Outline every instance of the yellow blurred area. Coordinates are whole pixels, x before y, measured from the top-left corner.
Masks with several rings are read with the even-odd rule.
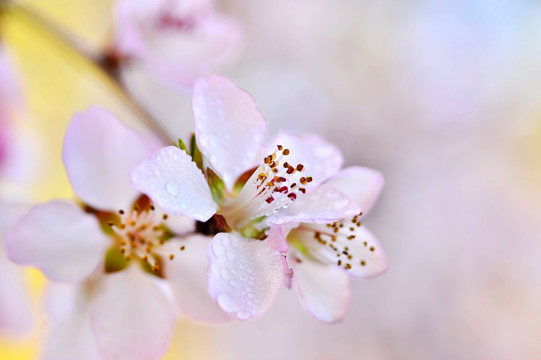
[[[85,109],[89,106],[96,104],[106,107],[118,115],[120,119],[140,131],[146,130],[124,103],[113,82],[96,66],[53,37],[19,10],[13,8],[2,16],[2,43],[13,59],[18,71],[32,123],[37,129],[39,141],[34,149],[44,171],[40,176],[41,180],[31,190],[32,197],[39,202],[59,197],[68,198],[74,197],[61,160],[62,143],[65,129],[73,113]],[[110,13],[110,1],[75,2],[70,0],[41,1],[24,1],[26,6],[51,20],[61,28],[65,28],[87,47],[98,49],[110,28],[110,18],[103,17]],[[20,360],[37,358],[45,327],[43,318],[39,318],[34,333],[27,339],[0,339],[0,360]],[[26,272],[28,282],[31,286],[36,313],[42,309],[41,296],[46,280],[40,272],[29,268]],[[177,339],[166,359],[175,359],[179,357],[180,346],[185,356],[195,348],[197,342],[192,335],[189,346],[185,341]]]
[[[108,108],[117,114],[119,118],[137,128],[136,119],[119,99],[112,82],[93,64],[70,49],[35,24],[24,13],[14,10],[7,14],[3,22],[3,41],[7,49],[15,59],[23,84],[26,100],[34,121],[36,121],[42,143],[39,152],[46,172],[41,183],[33,190],[39,201],[59,197],[71,197],[72,193],[60,157],[63,137],[66,126],[74,112],[86,109],[90,105],[98,104]]]
[[[74,1],[72,0],[27,0],[25,1],[20,1],[20,3],[38,12],[63,28],[69,29],[69,32],[91,47],[98,49],[102,46],[105,39],[109,36],[111,29],[112,6],[113,0]]]

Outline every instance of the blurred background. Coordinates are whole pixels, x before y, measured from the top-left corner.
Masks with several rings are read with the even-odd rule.
[[[219,10],[240,21],[246,32],[245,45],[237,57],[215,71],[227,75],[253,95],[269,123],[269,136],[281,129],[320,133],[343,150],[347,165],[364,165],[383,171],[387,181],[379,202],[364,222],[378,236],[391,261],[391,270],[381,277],[353,282],[353,298],[345,321],[337,325],[323,325],[302,311],[295,293],[283,289],[271,310],[259,319],[224,327],[197,326],[186,322],[180,323],[167,359],[541,359],[541,351],[541,45],[541,2],[530,0],[406,0],[398,2],[387,0],[277,0],[273,1],[227,0],[218,2]],[[27,191],[29,197],[39,200],[73,196],[60,159],[63,134],[72,113],[97,103],[109,107],[131,126],[144,131],[144,125],[103,73],[21,15],[14,13],[0,18],[2,43],[17,70],[27,110],[23,117],[36,129],[40,176]],[[30,0],[22,2],[92,49],[102,50],[111,41],[113,0]],[[122,73],[130,89],[173,136],[184,137],[191,128],[190,94],[159,83],[142,68],[134,66]],[[41,320],[29,338],[0,337],[0,359],[32,359],[37,356],[44,325]],[[37,311],[42,307],[39,298],[45,282],[37,271],[26,270]]]

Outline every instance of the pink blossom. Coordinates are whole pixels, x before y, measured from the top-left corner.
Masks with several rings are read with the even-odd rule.
[[[193,97],[194,126],[197,145],[204,158],[202,171],[185,151],[173,146],[163,148],[132,169],[132,185],[152,198],[161,207],[172,213],[196,219],[202,228],[215,229],[207,233],[214,236],[207,251],[210,262],[208,277],[208,289],[210,294],[226,312],[242,320],[258,316],[270,307],[277,291],[288,280],[290,273],[283,257],[288,248],[281,231],[272,231],[273,227],[283,224],[306,222],[330,222],[357,214],[361,209],[346,196],[331,186],[317,186],[341,167],[342,157],[337,149],[316,135],[298,136],[282,132],[265,146],[266,122],[251,96],[227,79],[216,75],[201,78],[195,83]],[[215,179],[215,172],[224,182],[208,186]]]
[[[14,125],[12,117],[13,113],[20,103],[20,90],[17,83],[11,66],[10,66],[8,57],[2,47],[0,47],[0,169],[4,170],[16,150],[13,145],[14,129]]]
[[[17,201],[11,196],[9,201],[3,192],[0,202],[0,332],[7,334],[14,334],[18,335],[28,332],[33,324],[33,312],[28,291],[27,291],[21,269],[8,261],[4,248],[4,239],[8,231],[29,208],[27,204]],[[25,163],[26,159],[19,156],[19,151],[15,140],[21,136],[16,130],[12,117],[15,110],[19,105],[20,99],[20,92],[15,77],[4,50],[0,46],[0,170],[2,177],[0,182],[4,188],[7,181],[13,180],[12,163]]]
[[[40,152],[36,150],[41,142],[31,118],[27,111],[22,90],[18,81],[17,74],[8,53],[0,45],[0,179],[0,192],[3,197],[7,197],[11,200],[24,199],[28,198],[28,189],[36,183],[36,179],[41,170],[40,161]]]
[[[120,53],[144,64],[150,72],[158,76],[164,81],[174,86],[190,87],[196,78],[232,57],[236,53],[242,42],[243,34],[239,24],[233,20],[216,12],[214,8],[214,2],[209,0],[121,0],[116,8],[116,50]]]
[[[148,157],[153,150],[153,146],[135,132],[125,126],[110,113],[98,107],[91,107],[86,112],[75,114],[67,129],[63,149],[63,159],[70,182],[80,202],[53,200],[34,207],[17,223],[6,238],[6,247],[10,259],[19,264],[37,267],[50,279],[65,286],[52,286],[51,306],[57,309],[56,314],[64,312],[62,316],[52,316],[53,322],[45,351],[46,358],[57,359],[87,358],[92,359],[98,356],[108,359],[157,359],[166,352],[172,334],[175,316],[174,302],[185,315],[199,322],[226,322],[231,318],[217,307],[206,293],[205,282],[208,263],[205,253],[208,240],[199,236],[182,236],[192,232],[193,222],[184,217],[167,215],[129,185],[130,167]],[[64,297],[53,293],[59,288],[68,288],[74,302],[67,307],[54,302]],[[85,349],[83,355],[77,352],[79,345]]]
[[[388,268],[388,261],[377,239],[361,222],[365,214],[369,212],[376,200],[383,185],[383,176],[375,170],[359,167],[350,167],[341,171],[324,183],[321,187],[333,187],[346,195],[357,203],[363,210],[362,214],[327,223],[304,222],[289,232],[287,240],[291,244],[288,259],[294,273],[292,285],[299,297],[304,308],[315,317],[324,322],[332,323],[342,320],[347,310],[350,298],[350,290],[349,277],[360,278],[368,278],[385,272]]]

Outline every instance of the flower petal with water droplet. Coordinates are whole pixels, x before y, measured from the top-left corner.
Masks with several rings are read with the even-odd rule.
[[[324,184],[319,186],[303,196],[301,196],[288,207],[280,209],[274,214],[264,221],[267,224],[282,224],[300,222],[306,222],[325,223],[356,215],[361,211],[361,208],[338,190],[331,186]]]
[[[201,78],[194,84],[193,101],[194,123],[198,146],[209,161],[211,166],[222,178],[227,188],[231,190],[237,178],[251,166],[265,137],[267,125],[266,121],[256,105],[252,96],[239,88],[227,78],[216,75]]]
[[[172,146],[161,149],[146,160],[133,167],[131,174],[132,185],[139,190],[147,195],[160,206],[169,212],[180,215],[185,215],[200,221],[206,221],[216,212],[217,206],[213,201],[210,189],[201,171],[184,151]]]
[[[207,250],[210,263],[208,278],[208,286],[210,295],[215,299],[223,310],[240,320],[244,320],[259,316],[270,307],[278,290],[282,286],[284,275],[284,263],[279,252],[275,250],[265,241],[244,238],[235,233],[219,233],[213,238]],[[233,257],[222,254],[233,253]]]

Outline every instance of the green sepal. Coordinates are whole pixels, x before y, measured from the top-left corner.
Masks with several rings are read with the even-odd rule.
[[[265,230],[262,230],[254,226],[250,225],[243,227],[240,231],[240,233],[243,237],[252,239],[256,239],[263,240],[266,236],[266,234]]]
[[[196,163],[197,167],[203,171],[203,156],[199,149],[197,145],[195,133],[192,133],[190,144],[190,153],[192,157],[192,160]]]
[[[119,246],[111,246],[107,251],[105,255],[105,260],[104,269],[106,273],[111,273],[120,271],[124,269],[128,266],[128,262],[120,251]]]
[[[220,204],[224,200],[226,196],[226,190],[225,185],[223,181],[214,171],[207,167],[207,181],[209,185],[213,199],[216,203]]]
[[[184,142],[181,138],[178,138],[178,144],[176,143],[173,145],[175,146],[182,150],[184,150],[189,156],[190,154],[188,148]]]

